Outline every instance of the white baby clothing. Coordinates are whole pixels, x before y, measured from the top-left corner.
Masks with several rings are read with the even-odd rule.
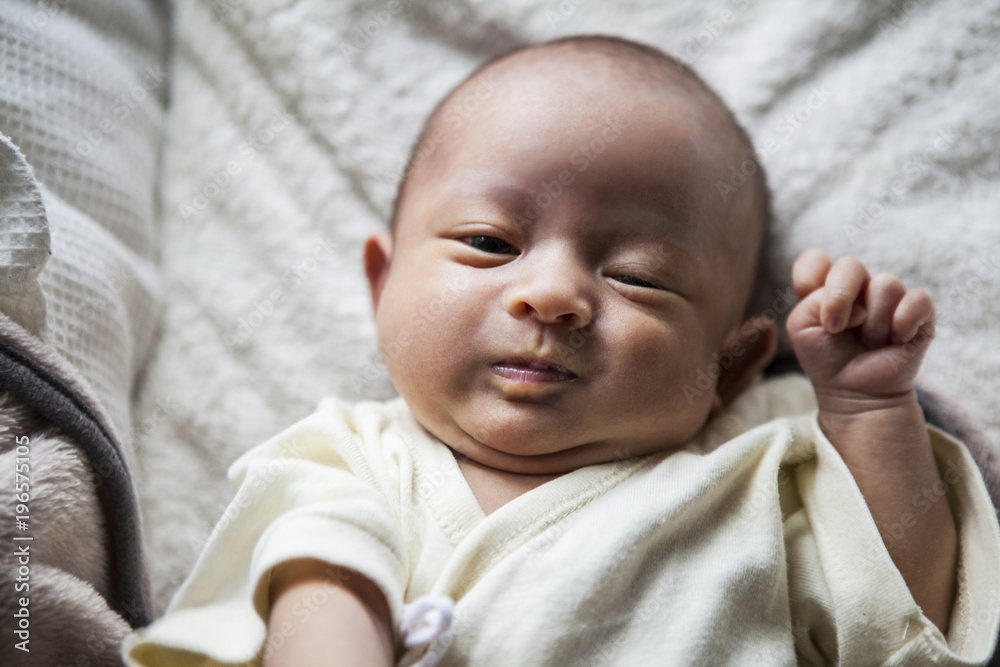
[[[447,447],[423,431],[401,399],[349,405],[335,399],[324,400],[314,414],[242,456],[229,470],[237,493],[163,618],[129,636],[123,650],[131,665],[257,664],[282,633],[266,633],[268,572],[289,559],[314,558],[362,573],[384,593],[397,631],[403,622],[404,606],[430,594],[450,599],[447,646],[436,662],[442,667],[509,665],[611,665],[983,664],[990,655],[1000,624],[1000,528],[979,471],[963,445],[932,427],[929,435],[947,493],[915,495],[912,516],[900,518],[899,530],[914,524],[931,502],[949,502],[958,528],[958,587],[947,637],[923,615],[891,560],[853,477],[818,425],[811,384],[799,375],[758,382],[711,420],[691,441],[671,451],[579,468],[525,493],[486,517]],[[399,644],[399,665],[413,665],[434,647]]]

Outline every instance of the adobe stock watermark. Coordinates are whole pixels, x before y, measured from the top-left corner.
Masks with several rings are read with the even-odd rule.
[[[638,602],[629,609],[626,619],[629,625],[638,624],[642,627],[662,620],[664,616],[663,601],[669,601],[673,604],[684,591],[684,585],[676,579],[676,575],[659,576],[654,586],[649,590],[643,591]],[[586,662],[580,667],[605,667],[609,665],[621,665],[620,649],[629,645],[633,631],[624,629],[609,636],[597,646],[597,650],[586,657]]]
[[[282,274],[279,285],[274,286],[263,299],[256,300],[253,308],[243,316],[239,317],[234,331],[225,333],[225,342],[232,349],[241,347],[266,321],[270,319],[290,294],[294,292],[317,272],[320,266],[336,256],[337,243],[333,238],[322,237],[315,241],[307,255],[297,261]]]
[[[885,214],[918,179],[930,169],[932,164],[938,160],[940,156],[950,149],[963,137],[952,128],[938,129],[929,148],[903,163],[901,167],[885,191],[877,194],[868,203],[861,206],[855,211],[855,221],[843,226],[847,239],[853,245]]]
[[[386,360],[392,360],[403,354],[411,343],[433,323],[448,314],[450,305],[455,302],[462,293],[469,288],[470,282],[467,278],[451,280],[445,284],[434,298],[420,309],[394,339],[381,347],[380,352],[359,371],[351,375],[350,381],[353,389],[358,392],[367,384],[381,377],[386,367]]]
[[[593,335],[595,330],[593,320],[582,327],[571,330],[565,340],[556,341],[554,348],[560,360],[568,361],[573,358],[586,344]],[[671,258],[672,254],[665,250],[661,249],[653,260],[646,264],[644,268],[656,276]]]
[[[24,42],[31,42],[43,30],[47,27],[54,15],[59,12],[69,4],[69,0],[44,0],[38,4],[37,8],[29,17],[23,17],[20,22],[16,36],[16,40]]]
[[[457,459],[463,455],[455,451],[455,457],[450,457],[434,470],[423,468],[412,491],[417,495],[412,504],[408,499],[403,499],[399,507],[400,518],[405,524],[415,527],[414,529],[419,531],[424,524],[425,514],[420,509],[445,486],[449,479],[460,479],[462,474]]]
[[[213,0],[212,5],[213,10],[217,18],[221,19],[231,12],[244,6],[246,0]]]
[[[244,139],[237,147],[238,159],[229,160],[224,166],[213,171],[210,179],[194,189],[192,198],[187,202],[180,203],[177,209],[185,223],[190,223],[198,218],[208,207],[210,203],[224,193],[235,180],[275,138],[290,125],[293,116],[279,109],[275,109],[266,125]]]
[[[383,180],[388,188],[394,189],[410,173],[435,153],[450,133],[459,130],[494,94],[501,84],[496,80],[493,72],[485,72],[465,86],[472,86],[472,90],[461,97],[453,99],[443,111],[441,118],[447,127],[438,124],[427,136],[423,137],[407,159],[400,162],[398,168],[383,174]]]
[[[952,288],[947,297],[948,303],[957,309],[964,309],[968,301],[972,300],[983,288],[991,284],[1000,274],[1000,254],[994,253],[990,256],[980,258],[973,272],[973,276]],[[938,317],[938,322],[944,322],[947,318],[946,313]]]
[[[389,0],[384,7],[368,13],[364,19],[354,26],[349,40],[340,43],[339,50],[349,64],[353,64],[353,59],[365,49],[393,22],[394,18],[402,12],[405,4],[412,0]]]
[[[882,523],[878,528],[883,544],[869,543],[864,551],[856,557],[860,561],[876,562],[885,557],[883,546],[887,549],[903,538],[909,530],[916,526],[921,516],[926,515],[934,505],[943,500],[947,503],[948,490],[966,477],[968,473],[964,461],[957,457],[953,457],[941,472],[941,477],[929,486],[923,487],[911,497],[910,504],[913,509],[900,514],[896,521]]]
[[[1000,594],[995,591],[990,592],[988,599],[984,601],[977,598],[983,597],[970,591],[969,577],[959,577],[957,598],[973,601],[967,612],[968,625],[966,636],[977,636],[980,632],[993,630],[997,612],[1000,607]]]
[[[783,455],[776,479],[780,488],[794,480],[792,475],[807,461],[815,457],[815,446],[810,438],[797,436],[793,438],[791,443]],[[753,486],[753,490],[748,499],[743,503],[738,515],[742,521],[746,521],[762,511],[771,511],[778,504],[781,491],[774,486],[757,484]],[[725,420],[730,420],[741,428],[745,428],[737,417],[730,415],[725,415],[718,418]]]
[[[555,10],[549,9],[545,11],[545,17],[549,25],[550,29],[554,29],[571,18],[576,12],[578,8],[584,4],[588,0],[561,0]]]
[[[570,155],[569,162],[575,168],[577,173],[583,173],[607,150],[608,146],[616,141],[628,126],[627,120],[631,111],[615,115],[606,114],[604,121],[593,130],[591,138],[577,146]],[[559,198],[568,187],[572,185],[576,177],[570,169],[564,169],[557,174],[556,178],[549,181],[541,181],[538,195],[526,198],[521,213],[517,217],[517,223],[521,226],[537,220],[540,215]]]
[[[891,14],[888,20],[884,19],[879,21],[878,27],[881,36],[886,37],[902,28],[919,9],[927,4],[928,0],[907,0],[904,2],[899,2],[893,5],[890,9]]]
[[[138,439],[148,436],[169,420],[179,406],[172,395],[165,398],[159,396],[154,402],[154,407],[137,423],[133,423],[131,428],[125,435],[124,440],[133,446]]]
[[[809,95],[791,111],[787,113],[776,122],[774,127],[780,139],[771,134],[759,142],[754,150],[747,149],[744,151],[745,157],[738,165],[731,165],[728,179],[718,179],[715,184],[720,196],[724,202],[748,182],[774,153],[778,152],[828,101],[834,95],[823,83],[818,86],[811,86]]]
[[[736,15],[730,9],[724,9],[714,18],[703,21],[701,29],[694,36],[685,41],[677,58],[686,65],[690,66],[725,32],[726,28],[736,20]],[[736,6],[738,12],[744,11],[750,4],[750,0],[731,0],[731,4]]]
[[[684,384],[682,390],[689,406],[693,405],[696,399],[701,397],[707,392],[714,392],[717,380],[747,351],[743,343],[736,341],[720,353],[713,353],[713,361],[705,368],[699,368],[694,382]],[[755,343],[766,329],[774,324],[780,316],[795,306],[798,301],[792,287],[788,286],[783,290],[776,290],[776,297],[768,308],[763,311],[756,320],[744,322],[741,326],[740,332],[750,344]]]
[[[947,298],[951,305],[959,309],[964,309],[967,301],[972,299],[985,287],[991,284],[1000,272],[1000,257],[995,253],[989,257],[980,258],[973,277],[960,283],[951,289]],[[942,311],[936,313],[934,320],[920,328],[912,339],[903,345],[902,352],[902,359],[895,356],[890,358],[890,364],[893,371],[897,373],[902,366],[921,353],[926,342],[934,337],[937,327],[950,321],[953,316],[952,312]]]
[[[195,555],[201,553],[214,536],[226,530],[248,510],[252,510],[263,491],[271,487],[274,481],[286,471],[289,461],[300,458],[305,449],[305,445],[293,436],[283,443],[282,448],[278,456],[267,461],[266,465],[257,464],[247,476],[234,497],[229,503],[222,506],[222,511],[219,518],[209,532],[200,536],[188,535],[188,543]]]
[[[158,65],[155,67],[147,66],[139,82],[113,100],[109,114],[84,130],[83,135],[72,147],[72,155],[65,161],[57,161],[55,165],[60,177],[68,172],[75,171],[86,158],[93,153],[95,149],[116,133],[137,107],[141,103],[165,80],[167,73]]]
[[[133,422],[130,429],[122,437],[122,442],[133,448],[138,439],[149,435],[167,422],[180,406],[175,401],[173,396],[167,397],[157,397],[154,403],[154,407],[137,423]],[[111,462],[94,459],[90,461],[91,476],[95,489],[99,488],[109,476],[118,474]]]
[[[323,572],[325,578],[324,585],[309,588],[309,594],[301,593],[290,611],[290,616],[296,621],[285,620],[279,625],[268,624],[267,633],[261,657],[266,661],[291,638],[295,636],[299,627],[303,626],[309,622],[314,614],[322,609],[335,589],[342,587],[353,579],[354,574],[353,570],[337,566],[327,566]]]
[[[76,317],[66,319],[66,328],[64,334],[66,342],[74,340],[80,334],[81,324],[84,320],[92,322],[102,320],[106,317],[106,313],[115,308],[117,296],[136,279],[125,267],[119,267],[115,273],[111,275],[106,284],[95,294],[87,298],[77,312]]]

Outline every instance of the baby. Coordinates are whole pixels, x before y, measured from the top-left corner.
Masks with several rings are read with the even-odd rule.
[[[755,162],[743,187],[719,187],[753,152],[749,138],[715,94],[690,70],[654,49],[615,38],[577,37],[519,50],[480,69],[450,94],[428,119],[398,195],[391,231],[369,238],[364,251],[381,348],[400,399],[351,406],[329,398],[314,415],[243,456],[229,473],[239,491],[165,617],[126,641],[129,664],[404,665],[971,664],[988,660],[998,628],[1000,534],[982,479],[961,444],[926,425],[912,385],[935,327],[929,295],[885,273],[871,277],[859,261],[807,250],[794,265],[792,279],[799,302],[787,320],[789,338],[812,387],[800,376],[760,380],[777,344],[774,323],[750,310],[770,209],[765,178]]]

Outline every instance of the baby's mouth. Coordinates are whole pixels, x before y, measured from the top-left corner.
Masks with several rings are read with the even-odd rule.
[[[576,373],[557,363],[539,358],[531,357],[513,357],[492,364],[492,369],[495,374],[516,382],[523,383],[570,382],[580,378]]]

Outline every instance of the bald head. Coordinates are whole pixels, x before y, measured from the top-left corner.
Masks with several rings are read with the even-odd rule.
[[[745,185],[737,189],[717,187],[717,183],[726,183],[730,167],[737,167],[754,155],[751,140],[724,103],[690,68],[657,49],[615,37],[583,36],[565,38],[511,52],[482,66],[455,88],[430,114],[413,149],[397,193],[390,226],[395,233],[410,194],[431,177],[439,177],[469,140],[504,142],[503,126],[523,134],[524,123],[518,124],[517,117],[536,113],[541,116],[540,103],[557,106],[561,123],[592,126],[613,115],[654,114],[667,110],[684,115],[697,130],[692,150],[698,159],[715,165],[715,180],[704,178],[690,186],[704,197],[715,197],[714,218],[720,218],[712,234],[726,255],[738,256],[747,267],[739,272],[749,278],[739,281],[747,303],[759,269],[770,212],[770,200],[764,173],[758,166]],[[540,130],[535,144],[541,148],[559,143],[559,126],[550,124]],[[554,96],[531,96],[542,87],[562,93]],[[541,80],[544,85],[514,85],[529,79]],[[531,159],[532,151],[526,151],[525,159]],[[673,197],[691,194],[674,192]]]

